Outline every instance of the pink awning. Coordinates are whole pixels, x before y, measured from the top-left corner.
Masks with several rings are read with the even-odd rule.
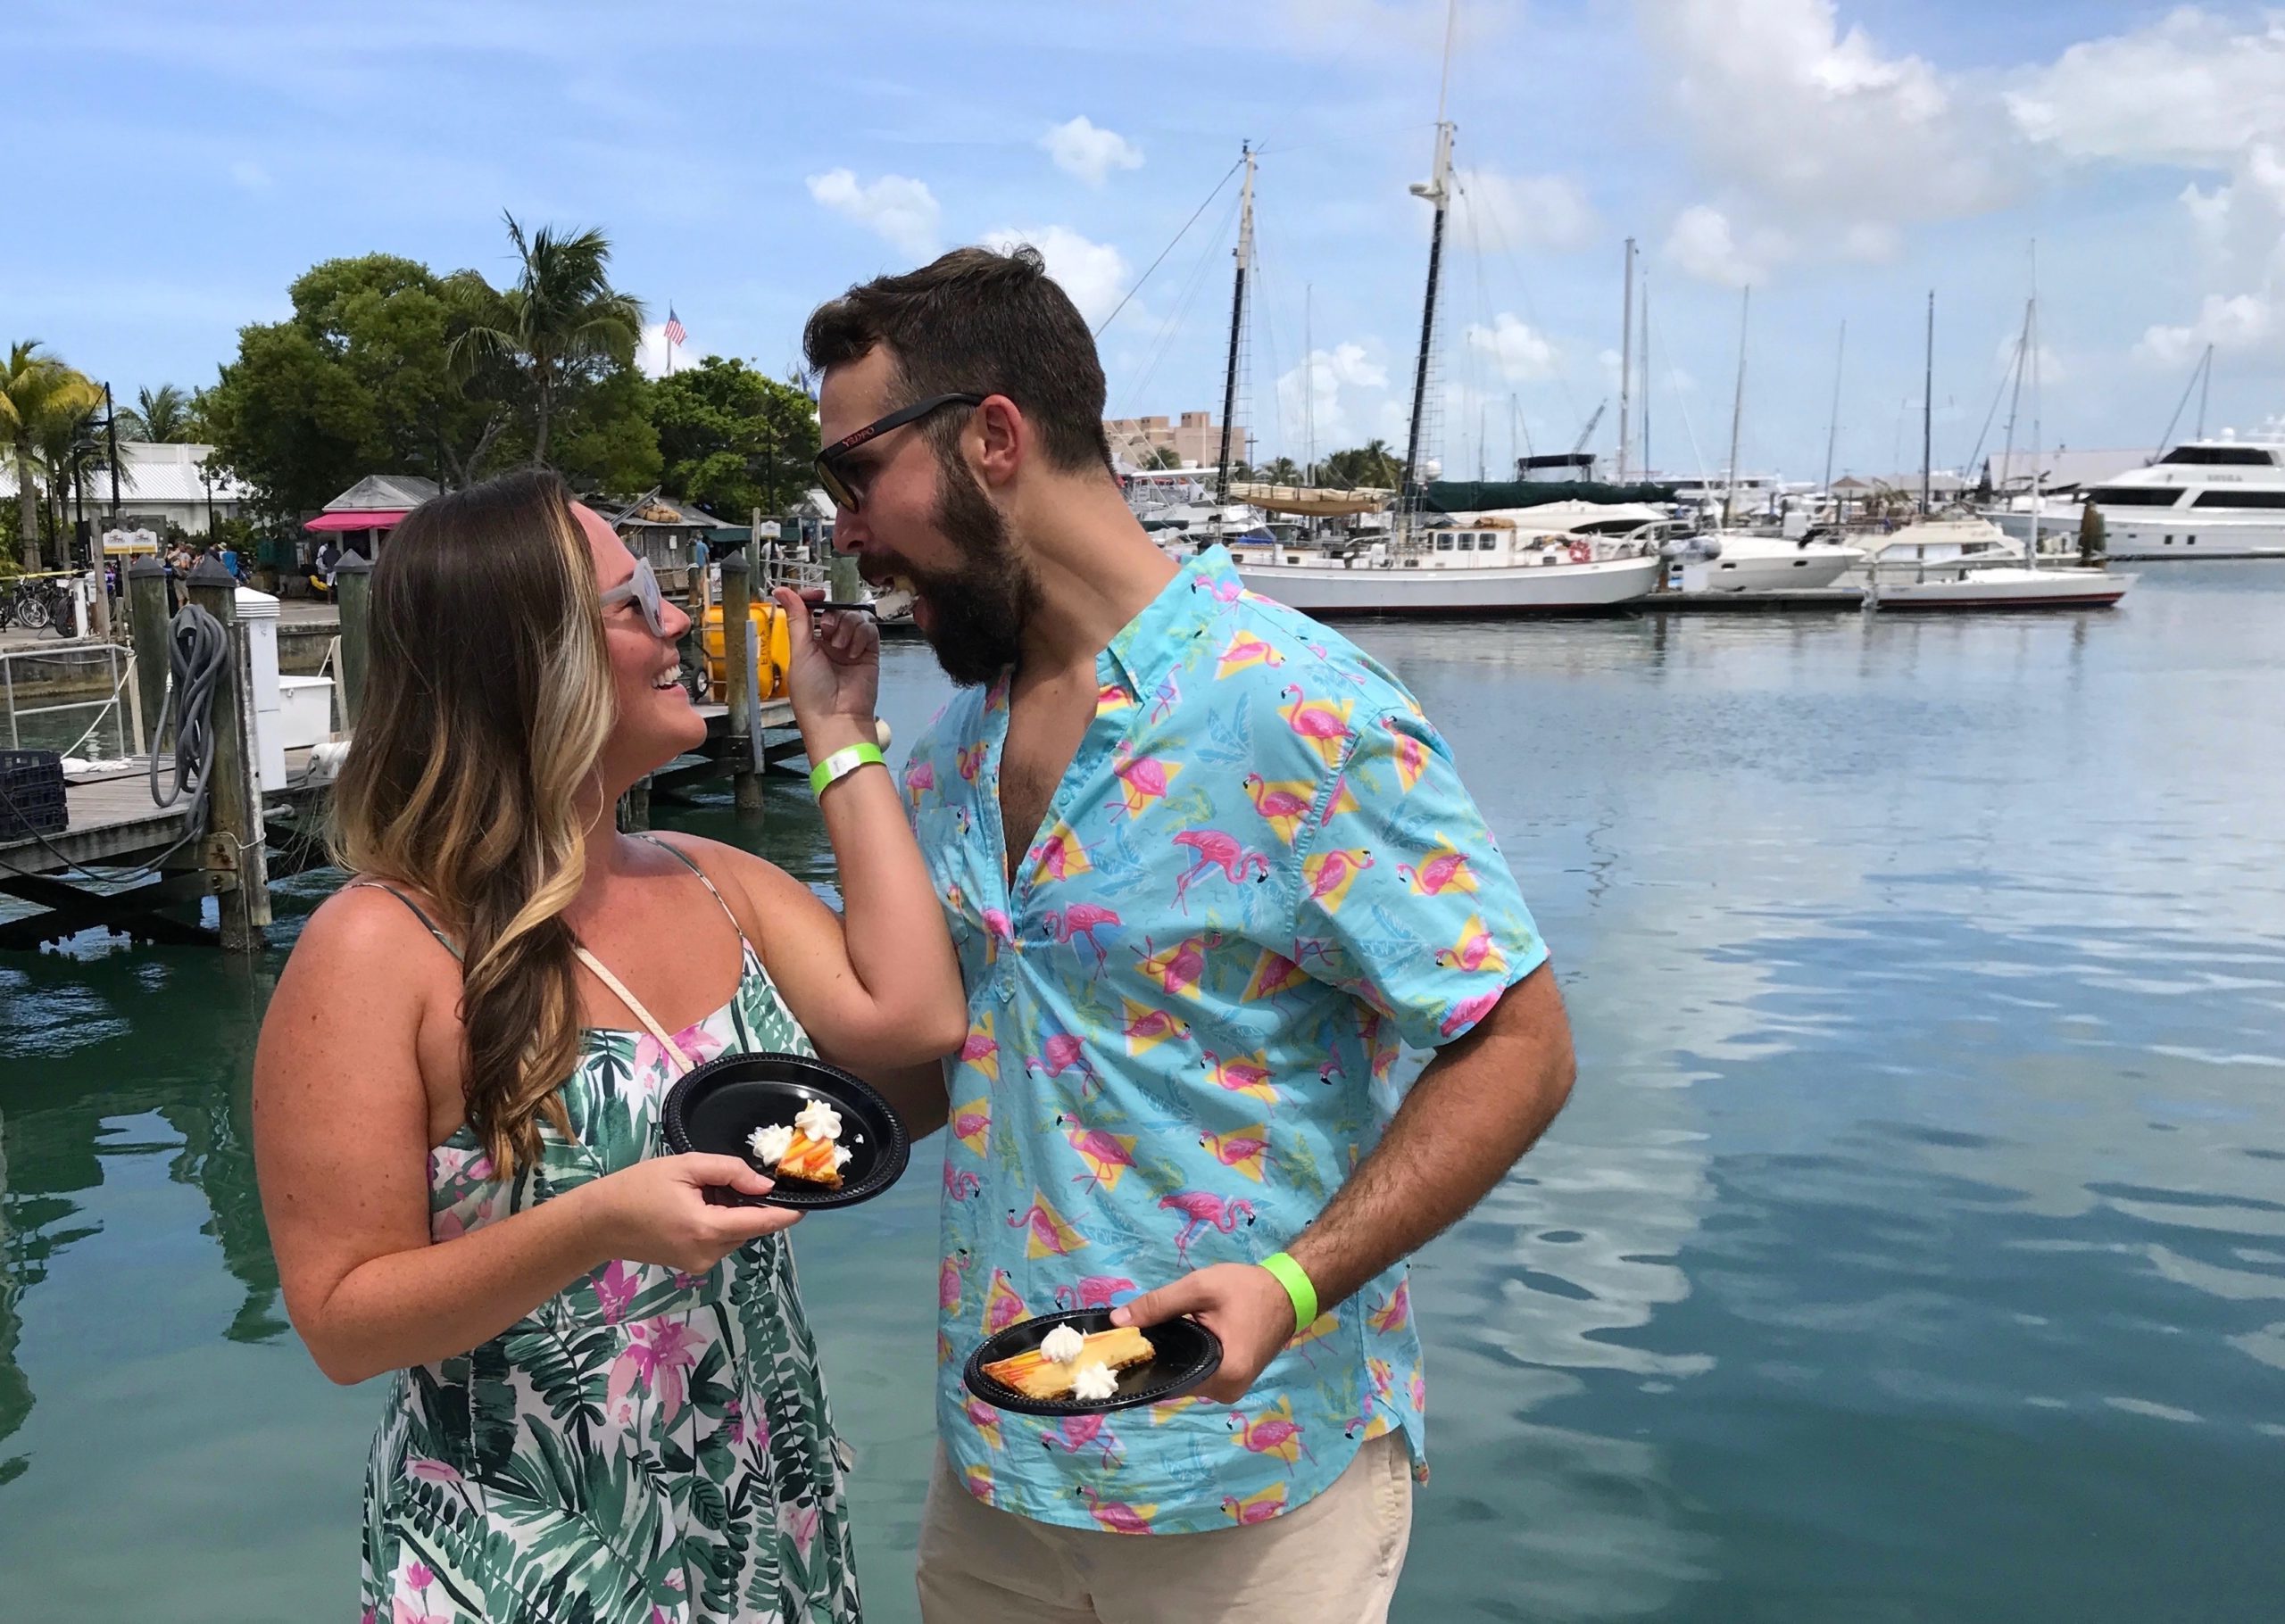
[[[392,528],[406,518],[409,510],[325,512],[305,523],[304,529],[311,532],[352,532]]]

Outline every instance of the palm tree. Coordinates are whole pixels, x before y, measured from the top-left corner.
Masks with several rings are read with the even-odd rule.
[[[35,573],[42,568],[37,501],[34,487],[34,469],[46,466],[44,448],[55,439],[59,426],[74,425],[102,403],[102,392],[84,376],[43,351],[38,340],[25,340],[12,344],[4,369],[0,371],[0,434],[16,463],[20,521],[19,534],[25,568]]]
[[[600,230],[589,228],[564,237],[545,226],[528,236],[511,214],[505,214],[506,227],[521,264],[514,286],[494,291],[472,271],[453,278],[469,323],[452,343],[453,364],[469,373],[485,358],[507,358],[527,374],[534,402],[533,462],[544,465],[558,394],[568,381],[603,362],[631,365],[645,314],[640,301],[611,288],[606,273],[611,247]]]
[[[1280,456],[1262,470],[1262,476],[1269,483],[1275,485],[1295,485],[1301,483],[1301,470],[1289,456]]]
[[[121,439],[161,443],[175,443],[189,440],[195,432],[192,401],[179,388],[168,383],[155,390],[139,389],[137,407],[120,409],[116,415],[118,432]]]

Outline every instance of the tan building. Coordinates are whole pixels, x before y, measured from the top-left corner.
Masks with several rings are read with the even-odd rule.
[[[1142,469],[1152,465],[1159,451],[1171,452],[1180,466],[1204,468],[1217,466],[1221,452],[1221,431],[1209,411],[1184,411],[1176,421],[1164,415],[1104,420],[1104,427],[1114,458],[1131,467]],[[1230,454],[1234,461],[1253,462],[1251,435],[1242,427],[1232,435]]]

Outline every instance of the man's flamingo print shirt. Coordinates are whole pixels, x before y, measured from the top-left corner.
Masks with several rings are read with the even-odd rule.
[[[939,1430],[955,1475],[983,1502],[1044,1522],[1135,1534],[1208,1530],[1269,1520],[1331,1486],[1365,1440],[1397,1429],[1422,1462],[1425,1388],[1404,1266],[1394,1267],[1301,1332],[1234,1408],[1196,1399],[1054,1422],[993,1409],[967,1393],[960,1368],[981,1339],[1017,1320],[1058,1309],[1114,1305],[1209,1263],[1257,1261],[1289,1246],[1378,1140],[1427,1051],[1464,1034],[1547,955],[1516,883],[1439,736],[1400,682],[1345,640],[1299,613],[1245,591],[1226,551],[1193,559],[1098,658],[1096,714],[1026,848],[1006,852],[997,786],[1008,720],[1008,679],[959,693],[910,753],[902,788],[959,948],[971,1011],[964,1050],[946,1065],[951,1117],[943,1168],[939,1300]]]

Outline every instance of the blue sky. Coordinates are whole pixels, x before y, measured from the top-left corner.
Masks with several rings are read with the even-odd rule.
[[[61,222],[0,240],[0,337],[36,336],[117,388],[209,382],[242,325],[283,315],[287,283],[318,259],[380,250],[506,275],[500,214],[609,231],[620,285],[683,319],[692,346],[785,369],[810,306],[847,283],[959,243],[1018,233],[1038,242],[1091,317],[1107,315],[1234,163],[1241,139],[1259,145],[1259,299],[1249,336],[1248,415],[1265,451],[1303,451],[1302,378],[1314,380],[1318,450],[1378,434],[1400,443],[1425,261],[1428,209],[1405,192],[1428,170],[1444,8],[1441,0],[625,5],[404,0],[390,4],[10,1],[8,31],[20,73],[1,117],[21,207]],[[1568,447],[1596,402],[1615,394],[1622,239],[1637,238],[1652,299],[1652,456],[1667,471],[1719,468],[1725,455],[1741,285],[1753,284],[1742,463],[1801,478],[1823,472],[1839,324],[1848,321],[1836,465],[1874,474],[1916,464],[1923,302],[1937,290],[1937,461],[1965,462],[2006,372],[2038,244],[2047,443],[2118,447],[2156,441],[2208,339],[2218,345],[2208,424],[2252,431],[2285,409],[2285,11],[2032,0],[1463,0],[1450,101],[1464,185],[1446,276],[1442,452],[1455,472],[1504,460],[1518,423],[1538,450]],[[1115,414],[1217,406],[1228,302],[1227,187],[1102,336]],[[1302,369],[1305,302],[1317,362]]]

